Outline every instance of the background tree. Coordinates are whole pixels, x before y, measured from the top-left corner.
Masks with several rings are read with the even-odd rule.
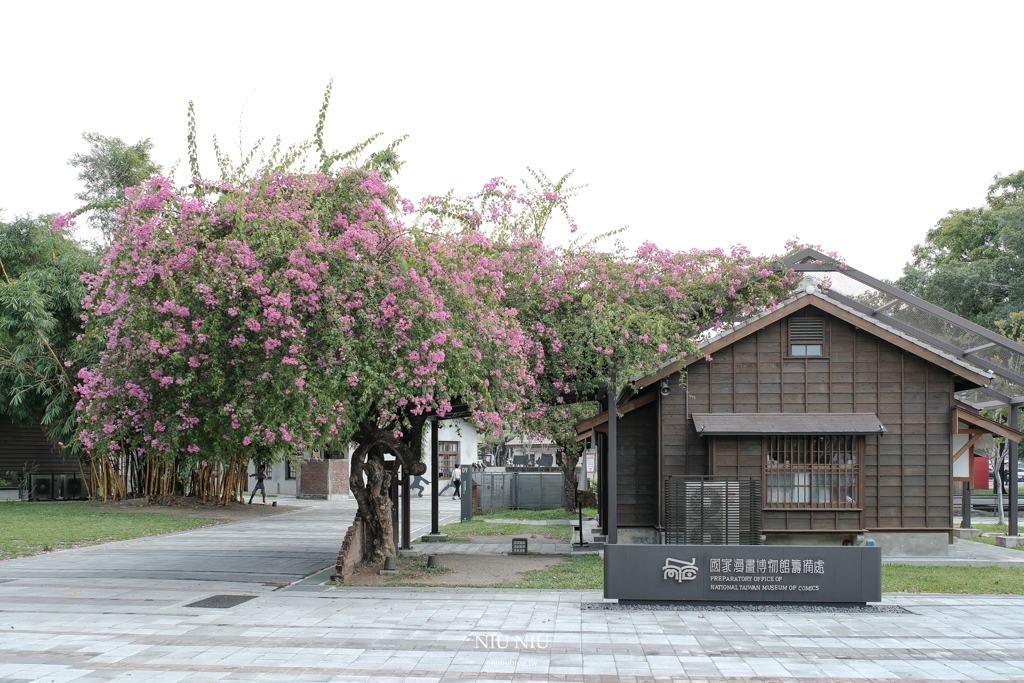
[[[84,183],[84,189],[75,197],[87,203],[76,213],[91,212],[88,219],[90,224],[101,231],[105,243],[109,243],[115,225],[117,208],[126,202],[125,189],[137,186],[163,170],[152,158],[153,144],[149,138],[142,139],[130,146],[118,137],[109,137],[96,133],[84,133],[83,138],[91,147],[87,154],[73,153],[68,163],[79,170],[78,179]]]
[[[914,247],[912,261],[904,267],[904,273],[896,285],[922,298],[1019,342],[1024,341],[1024,170],[1007,176],[996,176],[988,189],[984,205],[976,208],[951,210],[927,234],[925,243]],[[997,347],[986,354],[989,359],[1019,374],[1024,374],[1024,357]],[[1001,467],[1008,456],[1006,440],[998,439],[993,454],[999,518],[1002,519]],[[983,411],[987,416],[1005,424],[1008,418],[1008,408]],[[964,340],[953,339],[965,347],[974,345],[974,335]],[[954,337],[960,330],[946,325],[943,332]],[[1016,473],[1010,473],[1010,485],[1016,485]],[[911,317],[924,314],[917,311],[904,314]]]
[[[903,276],[896,282],[897,286],[979,324],[994,329],[996,321],[1024,308],[1024,170],[1005,177],[996,176],[986,195],[985,204],[977,208],[952,210],[928,232],[924,244],[914,247],[912,261],[905,266]]]
[[[79,341],[83,329],[80,302],[87,292],[80,276],[98,269],[98,254],[89,247],[77,242],[64,232],[50,230],[50,217],[20,217],[8,222],[0,219],[0,384],[0,411],[21,422],[42,422],[51,440],[69,448],[70,453],[77,453],[75,398],[73,389],[75,374],[95,353]]]

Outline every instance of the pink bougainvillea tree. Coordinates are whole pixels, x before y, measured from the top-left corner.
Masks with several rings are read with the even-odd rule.
[[[568,506],[573,507],[575,484],[574,469],[579,450],[573,425],[596,412],[595,400],[609,383],[620,389],[633,376],[645,374],[663,362],[697,350],[696,339],[755,311],[773,307],[787,293],[797,275],[782,267],[779,258],[755,257],[744,248],[674,251],[646,242],[633,251],[616,242],[611,250],[600,248],[605,234],[593,239],[573,238],[561,247],[545,243],[552,225],[560,225],[570,236],[578,232],[567,203],[577,188],[568,186],[568,174],[555,181],[540,173],[532,172],[532,180],[519,187],[498,177],[469,198],[433,197],[423,200],[421,221],[435,231],[478,232],[494,239],[505,265],[505,305],[516,310],[520,323],[540,348],[533,371],[534,404],[513,429],[544,434],[554,439],[564,451]]]
[[[503,302],[503,263],[485,237],[471,232],[437,234],[405,228],[394,192],[371,170],[348,170],[334,174],[269,173],[243,186],[203,182],[203,193],[182,194],[160,177],[134,190],[100,272],[88,278],[90,293],[85,302],[89,332],[105,339],[99,363],[80,372],[81,441],[101,463],[139,460],[143,478],[157,477],[178,486],[183,481],[222,501],[239,494],[250,458],[268,462],[291,449],[357,444],[352,460],[352,488],[379,555],[392,551],[384,453],[396,454],[411,472],[423,472],[419,446],[424,420],[449,413],[456,402],[469,408],[478,424],[492,424],[527,411],[539,347]]]
[[[226,500],[239,494],[250,459],[269,462],[296,449],[354,445],[350,482],[377,561],[393,553],[385,453],[396,455],[408,473],[422,473],[422,431],[426,421],[464,405],[478,426],[551,433],[574,455],[571,425],[599,385],[640,372],[695,348],[693,339],[738,315],[769,306],[783,294],[790,275],[743,251],[671,252],[646,243],[640,249],[603,251],[592,241],[553,246],[544,241],[550,217],[568,213],[566,178],[553,182],[540,175],[522,190],[497,178],[470,198],[432,197],[412,207],[372,169],[311,173],[263,172],[235,183],[194,181],[195,192],[180,192],[159,176],[133,191],[100,272],[88,278],[87,333],[104,339],[99,362],[80,371],[81,440],[104,473],[110,463],[137,462],[139,477]]]

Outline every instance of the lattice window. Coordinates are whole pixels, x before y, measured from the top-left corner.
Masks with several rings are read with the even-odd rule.
[[[801,318],[788,318],[790,352],[791,356],[822,356],[824,347],[824,319],[807,317]]]
[[[859,439],[853,436],[789,435],[765,437],[764,492],[765,508],[783,509],[806,508],[831,509],[859,509]]]

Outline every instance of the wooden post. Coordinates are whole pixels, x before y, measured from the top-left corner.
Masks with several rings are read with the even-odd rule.
[[[607,544],[617,544],[617,407],[615,391],[615,379],[614,374],[609,383],[607,391],[608,417],[607,474]]]
[[[962,498],[962,519],[961,528],[971,528],[971,504],[973,472],[973,457],[968,456],[971,464],[971,480],[964,482]]]
[[[439,491],[438,444],[438,421],[436,417],[431,421],[431,467],[434,479],[431,485],[431,534],[439,534]]]
[[[1012,441],[1009,444],[1009,502],[1008,535],[1013,536],[1018,535],[1018,460],[1018,444]],[[1018,405],[1008,405],[1009,414],[1008,425],[1010,429],[1018,430]]]

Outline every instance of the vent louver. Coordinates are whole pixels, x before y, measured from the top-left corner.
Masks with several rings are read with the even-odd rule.
[[[824,320],[819,318],[789,318],[789,336],[790,344],[811,345],[820,345],[824,343]]]

